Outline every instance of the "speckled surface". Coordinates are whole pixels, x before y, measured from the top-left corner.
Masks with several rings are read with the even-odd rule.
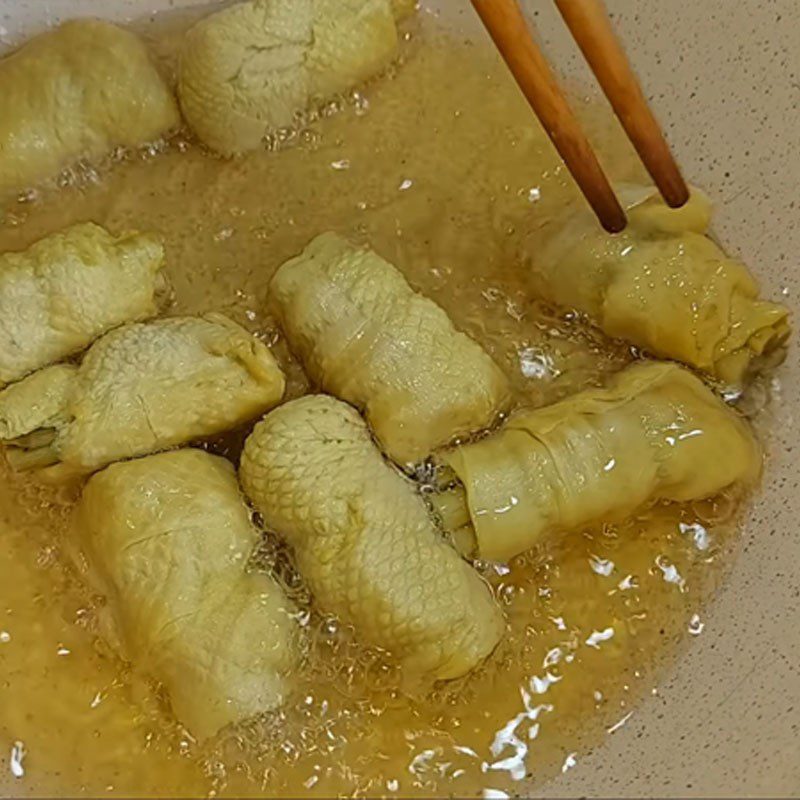
[[[579,756],[575,768],[540,791],[541,796],[800,796],[800,534],[797,522],[800,517],[798,414],[798,350],[795,346],[780,374],[783,400],[766,484],[747,525],[743,551],[718,599],[705,618],[706,627],[685,658],[645,704],[593,754]],[[688,177],[711,192],[717,203],[716,232],[726,245],[752,265],[768,293],[797,307],[800,236],[800,3],[790,0],[608,0],[616,23]],[[61,15],[98,14],[124,19],[155,9],[191,4],[183,0],[0,0],[0,44]],[[578,54],[550,2],[527,2],[549,52],[568,73],[587,79]]]

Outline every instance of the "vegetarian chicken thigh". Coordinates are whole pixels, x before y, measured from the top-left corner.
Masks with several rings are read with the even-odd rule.
[[[244,488],[269,526],[292,546],[299,570],[320,608],[351,624],[364,641],[392,652],[408,672],[437,678],[455,678],[468,672],[493,650],[504,632],[503,616],[482,578],[438,534],[422,499],[411,482],[384,460],[357,411],[332,397],[310,395],[281,406],[259,423],[245,445],[240,472]]]

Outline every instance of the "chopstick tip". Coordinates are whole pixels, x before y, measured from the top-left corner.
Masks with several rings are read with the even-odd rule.
[[[627,217],[625,212],[614,193],[609,183],[604,182],[606,193],[599,197],[591,197],[590,203],[601,225],[608,233],[615,234],[622,232],[627,227]]]
[[[664,200],[670,208],[677,209],[682,207],[690,200],[690,193],[688,187],[685,182],[681,181],[679,185],[670,187],[663,192]]]
[[[621,218],[614,218],[610,220],[600,220],[603,227],[608,233],[615,234],[621,233],[627,227],[627,221],[624,216]]]

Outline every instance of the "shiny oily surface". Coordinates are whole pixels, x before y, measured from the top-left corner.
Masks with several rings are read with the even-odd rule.
[[[304,589],[271,539],[254,558],[256,567],[276,566],[301,608],[311,647],[292,700],[278,717],[253,722],[202,748],[171,720],[159,691],[109,655],[94,634],[96,602],[64,564],[63,543],[73,497],[4,473],[0,490],[0,585],[4,590],[0,612],[0,792],[17,795],[412,795],[523,792],[531,783],[571,769],[587,750],[625,725],[634,708],[704,626],[705,603],[723,578],[736,546],[737,498],[727,497],[689,507],[659,507],[618,526],[598,525],[573,534],[548,552],[527,554],[506,567],[484,567],[510,622],[506,639],[484,666],[465,679],[404,695],[392,664],[355,644],[347,631],[310,611]],[[543,404],[597,382],[633,357],[570,319],[551,314],[531,299],[516,256],[522,238],[578,201],[564,170],[487,41],[474,45],[431,12],[410,24],[402,63],[392,76],[342,100],[268,151],[227,163],[207,155],[187,138],[66,175],[63,188],[27,195],[5,209],[0,224],[0,250],[19,249],[64,225],[91,219],[117,232],[133,227],[160,232],[165,238],[175,314],[222,310],[271,343],[289,373],[289,397],[309,388],[266,311],[266,285],[277,267],[318,233],[329,228],[369,242],[489,350],[512,378],[518,404]],[[642,178],[634,157],[605,111],[585,106],[582,111],[614,179]],[[168,67],[180,19],[147,28]],[[210,444],[217,451],[237,457],[241,436],[231,435]]]

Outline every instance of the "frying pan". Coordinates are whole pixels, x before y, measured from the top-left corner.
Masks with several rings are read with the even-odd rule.
[[[705,618],[706,628],[650,698],[637,708],[629,721],[561,778],[535,790],[541,796],[800,796],[800,469],[798,350],[795,346],[778,375],[777,403],[766,479],[745,523],[741,552]],[[731,252],[740,255],[760,278],[765,294],[796,307],[800,249],[800,4],[787,0],[607,0],[614,21],[688,179],[706,189],[716,201],[715,234]],[[0,0],[0,47],[64,18],[90,14],[123,20],[165,8],[196,5],[196,0]],[[527,0],[527,9],[534,16],[548,55],[567,75],[595,91],[590,74],[549,0]],[[466,0],[438,0],[437,5],[448,13],[472,14]]]

